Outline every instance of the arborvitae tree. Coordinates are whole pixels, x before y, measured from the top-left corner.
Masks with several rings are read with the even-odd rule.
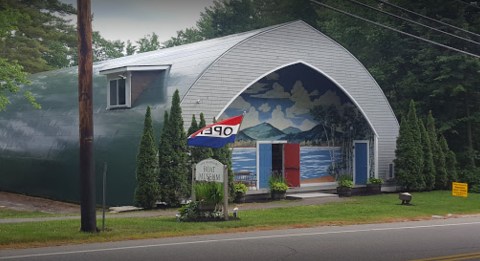
[[[159,158],[158,162],[159,164],[159,175],[158,180],[161,188],[161,192],[160,196],[162,201],[166,202],[167,204],[171,204],[175,199],[174,193],[170,192],[175,189],[171,187],[171,176],[170,172],[171,152],[172,147],[170,143],[171,141],[168,136],[168,128],[169,118],[168,111],[164,111],[164,117],[163,126],[160,138],[159,147],[159,154],[158,152]],[[173,194],[173,200],[169,199],[171,194]]]
[[[432,114],[430,110],[427,119],[427,124],[426,128],[429,135],[432,147],[432,154],[434,163],[435,171],[435,189],[447,189],[447,183],[448,177],[447,179],[446,165],[445,156],[443,152],[439,143],[435,125],[435,121]]]
[[[423,121],[419,120],[419,125],[420,127],[422,144],[424,161],[423,168],[423,174],[425,178],[426,190],[429,191],[434,189],[435,187],[435,169],[433,160],[432,149],[431,145],[430,138],[427,132],[424,124]]]
[[[198,130],[199,130],[198,124],[197,124],[195,116],[196,115],[192,115],[191,125],[188,130],[187,133],[188,136],[192,134]]]
[[[412,147],[410,152],[413,153],[411,160],[412,160],[411,164],[413,164],[412,168],[413,172],[411,173],[415,185],[411,189],[419,191],[425,190],[426,186],[425,177],[423,171],[423,166],[424,162],[423,157],[423,153],[421,137],[421,131],[419,125],[419,121],[416,112],[415,104],[413,100],[411,100],[409,105],[409,109],[407,119],[409,123],[409,128],[411,128],[413,139]]]
[[[157,180],[157,149],[155,143],[150,107],[147,107],[144,123],[144,128],[137,157],[136,166],[136,173],[137,185],[134,196],[135,204],[143,208],[148,209],[154,208],[156,202],[159,198],[160,192],[160,187]]]
[[[182,111],[180,105],[180,98],[178,90],[176,90],[172,99],[172,105],[169,116],[166,112],[165,115],[164,124],[159,147],[159,167],[160,171],[159,180],[162,191],[162,200],[172,206],[179,205],[180,201],[188,196],[190,191],[189,184],[189,173],[186,134],[183,125]]]
[[[418,168],[415,167],[415,152],[414,148],[415,144],[412,131],[406,118],[402,117],[400,126],[399,135],[397,139],[396,152],[395,150],[396,157],[394,161],[395,163],[395,168],[396,172],[395,175],[397,183],[403,188],[401,189],[408,191],[412,189],[416,188],[416,181],[412,174],[412,173],[416,173]]]
[[[447,175],[447,188],[451,188],[451,183],[453,182],[458,182],[457,165],[456,156],[454,152],[449,149],[447,142],[444,136],[442,135],[441,135],[439,140],[441,149],[445,156],[446,167]]]

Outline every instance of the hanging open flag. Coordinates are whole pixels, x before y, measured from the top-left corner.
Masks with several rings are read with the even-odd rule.
[[[207,126],[199,130],[192,134],[188,137],[187,144],[190,146],[202,147],[219,148],[224,146],[228,143],[232,143],[235,141],[235,137],[240,127],[240,125],[243,119],[243,115],[239,115],[234,117],[223,120]]]

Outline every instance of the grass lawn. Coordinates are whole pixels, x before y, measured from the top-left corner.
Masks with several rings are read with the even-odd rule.
[[[449,191],[434,191],[436,192],[413,193],[412,206],[401,206],[397,194],[385,194],[374,196],[365,196],[353,197],[349,200],[339,203],[330,203],[322,205],[291,207],[257,210],[240,210],[239,214],[240,220],[224,222],[178,222],[173,218],[160,217],[138,218],[118,218],[106,220],[107,231],[95,234],[83,233],[79,232],[79,220],[70,220],[9,224],[0,224],[0,248],[14,248],[74,243],[97,242],[119,240],[192,235],[285,228],[303,227],[323,225],[339,225],[386,222],[417,219],[429,218],[433,215],[460,214],[469,214],[480,213],[480,194],[469,194],[469,198],[452,197]],[[99,219],[96,224],[101,225]]]

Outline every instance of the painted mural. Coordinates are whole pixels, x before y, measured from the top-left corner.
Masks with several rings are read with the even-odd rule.
[[[348,172],[351,168],[350,158],[352,141],[356,139],[368,139],[373,136],[367,123],[359,111],[341,89],[320,73],[303,64],[296,64],[281,69],[266,76],[251,86],[235,99],[223,113],[221,118],[231,117],[245,112],[245,116],[233,150],[233,167],[234,171],[248,170],[255,174],[256,159],[255,141],[281,140],[300,144],[300,150],[301,180],[302,184],[335,181],[335,176],[342,172]]]

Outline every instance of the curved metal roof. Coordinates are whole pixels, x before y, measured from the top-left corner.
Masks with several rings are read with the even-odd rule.
[[[395,156],[395,147],[399,126],[395,116],[386,98],[378,84],[363,65],[347,50],[339,44],[301,20],[266,29],[257,33],[253,36],[240,42],[231,48],[216,60],[200,77],[183,99],[182,104],[184,118],[189,127],[188,116],[202,111],[206,118],[218,117],[233,100],[245,90],[265,76],[289,65],[299,63],[309,66],[328,78],[347,94],[362,112],[377,137],[376,147],[376,172],[383,176],[387,174],[389,167]]]
[[[178,89],[182,97],[185,92],[189,89],[198,78],[211,64],[228,50],[240,42],[248,38],[268,29],[267,28],[256,30],[194,43],[168,48],[158,50],[110,60],[96,64],[95,68],[100,71],[104,71],[126,66],[163,65],[171,65],[169,73],[167,85],[171,95],[174,90]]]

